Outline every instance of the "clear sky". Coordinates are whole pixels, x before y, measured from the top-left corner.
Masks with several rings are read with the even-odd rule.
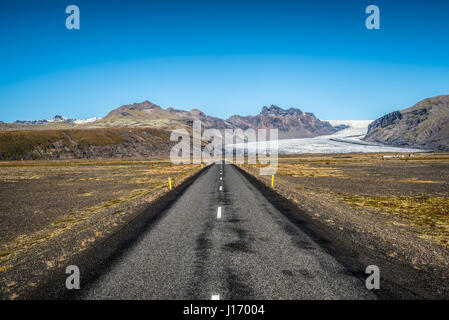
[[[315,114],[322,119],[374,119],[393,110],[406,108],[427,97],[449,93],[449,1],[377,0],[327,1],[237,0],[180,1],[164,0],[159,1],[71,0],[47,1],[1,0],[0,5],[0,121],[44,119],[58,114],[79,118],[102,116],[120,105],[147,100],[162,106],[187,109],[198,108],[211,115],[226,118],[234,114],[248,115],[259,113],[263,105],[276,104],[282,107],[296,107]],[[81,30],[68,30],[65,26],[65,7],[71,4],[79,5],[81,15]],[[380,7],[380,30],[366,30],[365,25],[365,9],[370,3]]]

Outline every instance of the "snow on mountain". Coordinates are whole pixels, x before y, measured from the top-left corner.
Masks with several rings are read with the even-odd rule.
[[[52,119],[34,120],[30,121],[26,120],[18,120],[13,123],[20,124],[35,125],[51,123],[59,123],[63,122],[66,123],[83,124],[93,122],[98,120],[102,118],[96,117],[85,119],[77,119],[69,118],[59,115],[55,115]]]
[[[86,119],[82,119],[74,120],[75,125],[76,124],[82,124],[94,122],[101,119],[102,118],[97,117],[93,117],[91,118]]]

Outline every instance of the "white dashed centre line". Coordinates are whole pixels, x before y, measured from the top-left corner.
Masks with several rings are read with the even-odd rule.
[[[221,206],[219,206],[217,210],[217,219],[221,219],[222,213],[221,214],[222,209],[221,211]],[[212,294],[211,300],[220,300],[220,295],[218,294]],[[220,180],[222,180],[221,174],[222,176],[222,172],[220,169]],[[220,185],[219,190],[222,191],[223,187],[221,186]]]

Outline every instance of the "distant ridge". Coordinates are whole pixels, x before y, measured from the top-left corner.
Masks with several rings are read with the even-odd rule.
[[[303,138],[331,134],[344,128],[344,126],[333,127],[329,122],[320,120],[312,113],[304,112],[296,108],[284,109],[275,105],[264,106],[259,114],[252,116],[246,116],[234,115],[227,120],[207,115],[200,110],[195,108],[188,111],[169,107],[165,109],[147,100],[140,103],[135,103],[121,106],[109,112],[105,117],[77,120],[58,115],[48,120],[24,121],[17,121],[13,123],[0,123],[0,130],[27,130],[34,129],[41,130],[64,129],[109,128],[150,128],[167,130],[180,129],[191,129],[194,121],[200,121],[204,129],[210,128],[223,129],[270,129],[274,128],[279,129],[279,138]]]
[[[55,115],[52,119],[36,120],[31,121],[21,120],[17,120],[13,123],[17,124],[34,125],[53,123],[72,123],[76,124],[87,123],[93,122],[98,120],[101,118],[95,117],[87,119],[77,119],[67,118],[63,116],[59,115]]]

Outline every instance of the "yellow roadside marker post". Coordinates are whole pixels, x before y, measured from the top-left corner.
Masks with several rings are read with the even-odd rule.
[[[272,189],[274,186],[274,175],[272,175],[271,184]]]
[[[169,189],[172,190],[172,186],[171,179],[169,176],[168,180],[169,184]]]

